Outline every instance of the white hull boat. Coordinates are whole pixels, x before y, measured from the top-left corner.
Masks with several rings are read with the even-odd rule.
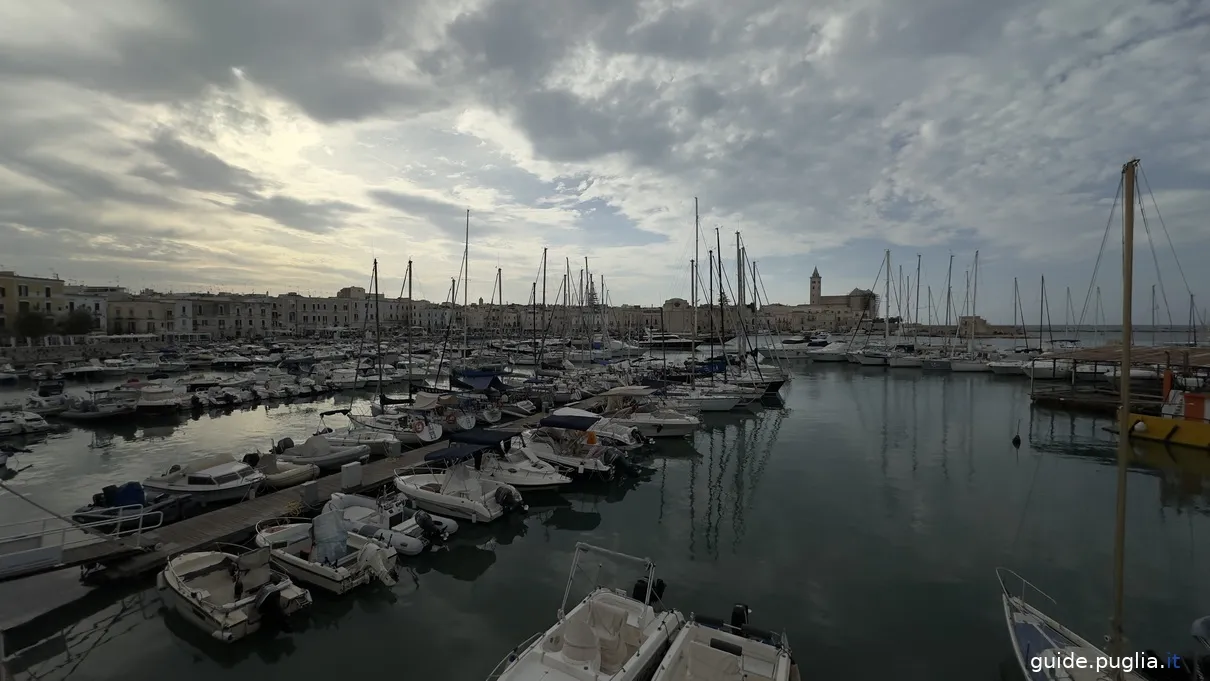
[[[520,492],[510,485],[478,478],[465,463],[457,463],[445,470],[417,468],[398,469],[394,481],[395,488],[417,507],[435,514],[478,522],[490,522],[511,511],[523,511],[527,509]],[[446,448],[453,455],[460,455],[455,450],[466,450],[475,448],[468,446]],[[471,454],[463,453],[463,459]]]
[[[178,494],[189,494],[202,503],[212,503],[231,502],[254,498],[265,481],[265,475],[243,462],[234,460],[230,455],[222,454],[171,466],[165,473],[145,479],[142,484],[145,490]]]
[[[0,412],[0,436],[27,435],[49,432],[50,426],[42,416],[32,412],[22,411]]]
[[[342,594],[377,579],[389,586],[396,583],[395,571],[397,558],[394,549],[372,542],[361,541],[354,544],[340,512],[326,510],[312,521],[285,519],[258,524],[255,540],[258,546],[272,550],[273,563],[293,579],[317,587],[334,594]]]
[[[474,463],[471,473],[481,480],[505,484],[524,492],[529,491],[558,488],[571,482],[571,478],[563,474],[553,465],[542,460],[523,449],[513,449],[511,445],[514,439],[512,432],[480,429],[455,434],[450,437],[451,445],[458,443],[482,448],[472,454]],[[426,456],[426,461],[434,462],[449,458],[448,449],[436,451]]]
[[[308,590],[297,586],[287,577],[273,571],[270,566],[270,550],[257,549],[239,556],[215,551],[186,553],[173,558],[157,578],[157,587],[166,604],[187,620],[220,641],[229,642],[240,639],[259,630],[267,614],[275,612],[286,617],[305,610],[312,604]]]
[[[686,415],[670,411],[658,410],[654,412],[638,412],[622,415],[611,415],[607,418],[619,425],[636,428],[643,437],[653,438],[686,437],[700,428],[701,422],[697,417]]]
[[[588,444],[585,438],[579,438],[560,429],[551,429],[542,428],[526,431],[515,437],[511,445],[512,450],[524,450],[527,454],[565,470],[580,475],[612,476],[614,472],[613,459],[621,455],[619,450],[595,444],[596,438],[592,436],[593,444]]]
[[[1019,376],[1023,375],[1024,362],[1020,361],[1002,360],[1004,361],[997,361],[989,362],[988,366],[992,373],[998,375]]]
[[[356,461],[367,461],[370,455],[370,448],[367,444],[348,447],[333,447],[332,443],[321,435],[312,435],[301,445],[295,445],[291,438],[283,438],[274,449],[281,461],[294,464],[312,464],[323,470],[336,470],[346,464]]]
[[[418,555],[435,543],[443,542],[458,529],[457,523],[451,519],[433,515],[409,507],[403,494],[382,502],[365,496],[334,493],[324,508],[325,512],[337,511],[342,514],[353,545],[370,541],[386,546],[403,555]]]
[[[890,368],[922,368],[922,358],[917,355],[905,354],[893,354],[887,358],[887,363]]]
[[[756,681],[799,681],[799,672],[790,652],[785,636],[747,626],[747,616],[752,611],[746,606],[738,603],[733,610],[730,625],[714,618],[694,617],[679,631],[650,681],[690,681],[701,679]]]
[[[659,611],[655,608],[663,591],[663,581],[654,581],[654,565],[649,561],[580,543],[576,548],[572,571],[555,624],[548,630],[533,636],[508,654],[488,679],[492,681],[636,681],[647,678],[664,657],[673,637],[685,621],[677,611]],[[637,581],[631,594],[608,588],[597,588],[568,612],[566,607],[580,558],[590,552],[594,558],[609,557],[645,564],[647,576]]]

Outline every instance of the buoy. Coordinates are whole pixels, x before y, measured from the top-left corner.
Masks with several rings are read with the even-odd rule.
[[[1014,435],[1012,439],[1012,444],[1015,448],[1019,449],[1021,444],[1021,439],[1019,435]]]

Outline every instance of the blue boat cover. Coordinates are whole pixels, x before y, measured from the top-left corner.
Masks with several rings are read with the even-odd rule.
[[[508,386],[496,375],[488,375],[484,376],[463,374],[455,377],[451,380],[451,384],[463,386],[473,391],[480,392],[485,392],[492,390],[500,392],[504,392],[508,390]]]
[[[439,449],[426,455],[424,460],[430,462],[446,461],[452,463],[468,458],[480,452],[484,449],[484,445],[474,444],[454,444],[444,449]]]
[[[600,417],[594,417],[570,415],[550,415],[540,420],[539,425],[545,427],[561,428],[573,430],[586,431],[599,421]]]
[[[478,445],[482,447],[496,446],[507,442],[518,433],[510,431],[480,429],[473,429],[450,434],[449,439],[450,443],[471,444]]]
[[[114,492],[111,502],[113,507],[134,506],[141,506],[145,505],[145,496],[143,488],[139,482],[130,481],[119,485]]]

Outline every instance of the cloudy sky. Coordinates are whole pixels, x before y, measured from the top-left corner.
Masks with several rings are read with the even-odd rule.
[[[136,287],[322,293],[368,281],[372,258],[380,259],[383,292],[396,295],[409,258],[415,261],[416,294],[441,300],[459,269],[467,208],[470,212],[470,298],[491,298],[496,266],[503,268],[505,300],[526,301],[544,247],[549,247],[552,298],[567,258],[576,278],[584,259],[605,278],[612,302],[649,304],[689,293],[694,197],[700,198],[703,260],[719,228],[730,282],[734,282],[734,232],[740,231],[771,300],[805,302],[809,272],[818,265],[828,294],[874,285],[886,247],[908,276],[922,254],[925,283],[943,300],[947,262],[953,252],[955,297],[962,300],[975,249],[980,250],[979,311],[996,318],[1012,317],[1012,279],[1019,276],[1027,314],[1036,318],[1040,276],[1046,274],[1053,319],[1063,317],[1065,287],[1082,308],[1124,161],[1140,156],[1166,231],[1143,191],[1163,285],[1175,321],[1188,319],[1189,293],[1174,260],[1175,250],[1194,294],[1210,294],[1210,86],[1210,4],[1202,0],[813,0],[444,0],[0,0],[0,269]],[[1120,231],[1113,231],[1097,280],[1111,321],[1120,297]],[[1138,313],[1146,318],[1157,265],[1140,229]]]

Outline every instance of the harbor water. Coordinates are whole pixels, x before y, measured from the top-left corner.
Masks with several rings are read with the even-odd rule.
[[[1055,597],[1054,616],[1095,642],[1109,630],[1115,482],[1114,443],[1109,420],[1029,408],[1029,381],[978,374],[937,374],[816,363],[794,367],[794,378],[781,390],[785,406],[703,417],[704,427],[690,438],[656,444],[642,479],[527,495],[528,515],[484,527],[465,523],[445,549],[402,561],[410,568],[393,588],[377,586],[339,598],[318,594],[310,622],[290,632],[264,632],[236,644],[222,645],[162,610],[152,582],[110,595],[60,626],[51,640],[9,662],[14,679],[214,680],[364,678],[384,674],[413,679],[483,680],[512,647],[551,624],[560,604],[574,545],[581,541],[653,559],[667,586],[664,602],[686,612],[726,616],[734,602],[750,605],[753,625],[787,632],[804,678],[899,679],[1019,678],[1006,633],[995,568],[1010,567]],[[179,461],[212,453],[264,451],[280,437],[304,438],[319,426],[319,413],[344,397],[112,426],[66,428],[19,457],[23,470],[6,484],[57,512],[70,512],[106,484],[142,479]],[[1205,587],[1207,485],[1201,460],[1138,448],[1128,491],[1126,630],[1133,648],[1180,651],[1191,648],[1188,625],[1210,607]],[[39,514],[10,493],[0,492],[0,513],[9,522]]]

